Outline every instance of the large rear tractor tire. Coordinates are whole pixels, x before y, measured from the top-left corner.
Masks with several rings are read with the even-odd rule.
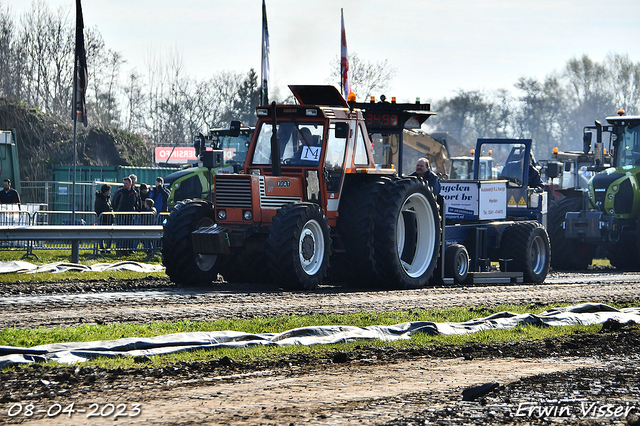
[[[274,216],[267,241],[269,264],[269,268],[276,283],[281,285],[285,290],[314,290],[325,276],[329,265],[329,258],[331,254],[331,244],[330,231],[324,211],[315,203],[296,203],[281,208]]]
[[[366,181],[358,176],[354,176],[349,180],[345,180],[343,192],[340,201],[340,208],[337,220],[337,230],[345,251],[337,256],[335,252],[331,261],[332,278],[349,285],[370,288],[376,284],[377,278],[374,267],[374,215],[380,192],[384,183],[379,179]]]
[[[553,256],[550,261],[550,266],[556,270],[586,270],[591,263],[595,254],[595,246],[572,239],[565,238],[565,230],[563,226],[567,212],[577,212],[581,210],[582,204],[581,198],[575,198],[566,197],[562,199],[550,201],[548,211],[548,232]]]
[[[615,243],[606,248],[607,256],[612,266],[619,270],[630,271],[640,271],[640,215],[636,220],[636,232],[633,234],[627,234],[622,236],[622,238]]]
[[[502,235],[500,246],[500,257],[506,259],[512,259],[508,267],[510,272],[522,272],[524,282],[538,284],[544,281],[548,272],[551,254],[551,249],[548,235],[542,224],[531,222],[525,222],[521,223],[515,223],[507,228]]]
[[[214,208],[211,203],[201,200],[183,200],[171,212],[164,226],[162,242],[162,250],[163,264],[171,281],[177,284],[207,285],[216,280],[222,260],[221,256],[211,255],[200,255],[194,253],[191,238],[191,234],[194,230],[215,224]]]
[[[411,177],[390,181],[384,186],[381,200],[377,206],[375,216],[374,247],[375,268],[381,283],[384,287],[399,289],[412,289],[424,287],[436,268],[440,248],[441,220],[435,197],[429,189],[415,178]]]

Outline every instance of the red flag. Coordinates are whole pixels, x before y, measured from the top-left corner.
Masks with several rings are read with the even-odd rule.
[[[345,32],[343,15],[343,11],[341,8],[341,88],[343,91],[344,98],[348,100],[349,95],[351,92],[349,77],[349,67],[347,51],[346,33]]]
[[[262,9],[262,49],[262,66],[261,101],[260,105],[268,105],[269,101],[268,100],[269,76],[270,71],[269,58],[270,51],[267,18],[265,1],[263,0]]]
[[[85,127],[87,127],[87,115],[85,98],[87,86],[88,75],[86,61],[86,53],[84,45],[84,40],[83,29],[84,27],[81,4],[81,0],[76,0],[76,35],[75,58],[75,62],[73,84],[73,102],[72,119],[82,121]]]

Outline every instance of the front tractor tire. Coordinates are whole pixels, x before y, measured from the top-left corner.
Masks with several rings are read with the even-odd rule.
[[[331,254],[331,246],[330,229],[323,211],[316,203],[298,203],[284,206],[274,216],[267,241],[269,264],[269,268],[276,283],[281,285],[285,290],[314,290],[325,277],[329,264],[329,258]]]
[[[382,286],[389,288],[404,289],[424,288],[436,267],[440,249],[441,223],[438,206],[432,193],[426,186],[414,178],[404,178],[391,181],[386,184],[376,210],[375,221],[374,251],[376,272]]]
[[[539,284],[543,282],[547,275],[549,268],[551,249],[548,235],[545,229],[541,224],[534,222],[524,222],[520,223],[515,223],[507,228],[502,235],[500,245],[500,258],[512,259],[508,267],[510,271],[519,272],[523,272],[523,279],[525,283]]]
[[[553,256],[550,261],[550,266],[555,270],[561,271],[586,270],[591,263],[595,254],[595,247],[590,244],[571,239],[566,239],[564,224],[566,213],[580,211],[582,206],[582,199],[577,197],[566,197],[560,200],[553,200],[549,202],[548,215],[548,230]]]
[[[214,208],[211,203],[201,200],[186,200],[181,202],[172,210],[164,227],[162,242],[162,250],[163,264],[166,268],[166,272],[172,282],[183,285],[207,285],[216,280],[221,261],[220,256],[195,254],[192,245],[191,234],[194,230],[215,224]]]

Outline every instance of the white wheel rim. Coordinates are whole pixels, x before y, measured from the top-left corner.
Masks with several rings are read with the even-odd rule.
[[[317,273],[320,269],[322,265],[325,248],[325,244],[322,229],[319,223],[315,220],[309,220],[304,226],[301,231],[298,244],[298,251],[300,264],[305,273],[311,276]]]
[[[531,264],[532,270],[537,276],[543,272],[546,261],[546,252],[544,249],[544,239],[540,236],[535,236],[532,242],[531,253]]]
[[[415,254],[411,263],[401,261],[406,274],[413,278],[422,276],[430,266],[434,253],[437,242],[436,234],[434,231],[436,228],[436,223],[433,211],[429,202],[425,196],[421,193],[417,192],[410,195],[405,201],[398,216],[398,220],[396,228],[397,253],[399,258],[401,258],[404,250],[413,249],[405,246],[407,242],[405,237],[406,229],[402,212],[409,211],[415,213],[417,220]]]
[[[465,276],[467,272],[468,268],[468,259],[464,252],[460,251],[457,256],[455,262],[457,274],[461,277]]]
[[[196,254],[195,261],[199,269],[203,271],[208,271],[212,269],[215,264],[217,260],[217,255],[210,255]]]

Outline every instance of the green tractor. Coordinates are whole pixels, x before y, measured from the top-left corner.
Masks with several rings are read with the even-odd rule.
[[[628,270],[640,270],[640,116],[626,116],[623,111],[619,111],[619,115],[606,118],[608,125],[603,125],[597,121],[594,128],[597,139],[594,151],[599,154],[603,153],[604,144],[602,140],[603,133],[610,133],[608,149],[612,156],[613,165],[595,174],[589,181],[584,208],[579,212],[567,212],[565,220],[565,237],[597,247],[602,245],[612,265],[619,269]],[[592,133],[585,133],[585,146],[590,145]]]
[[[171,174],[165,177],[165,184],[170,191],[168,206],[173,207],[182,200],[191,199],[202,199],[211,200],[213,174],[227,174],[236,173],[241,170],[244,164],[252,134],[254,129],[250,127],[242,127],[240,122],[234,121],[229,128],[214,129],[210,130],[208,135],[201,134],[196,138],[194,145],[198,159],[198,165]],[[218,158],[219,151],[223,151],[223,158]]]

